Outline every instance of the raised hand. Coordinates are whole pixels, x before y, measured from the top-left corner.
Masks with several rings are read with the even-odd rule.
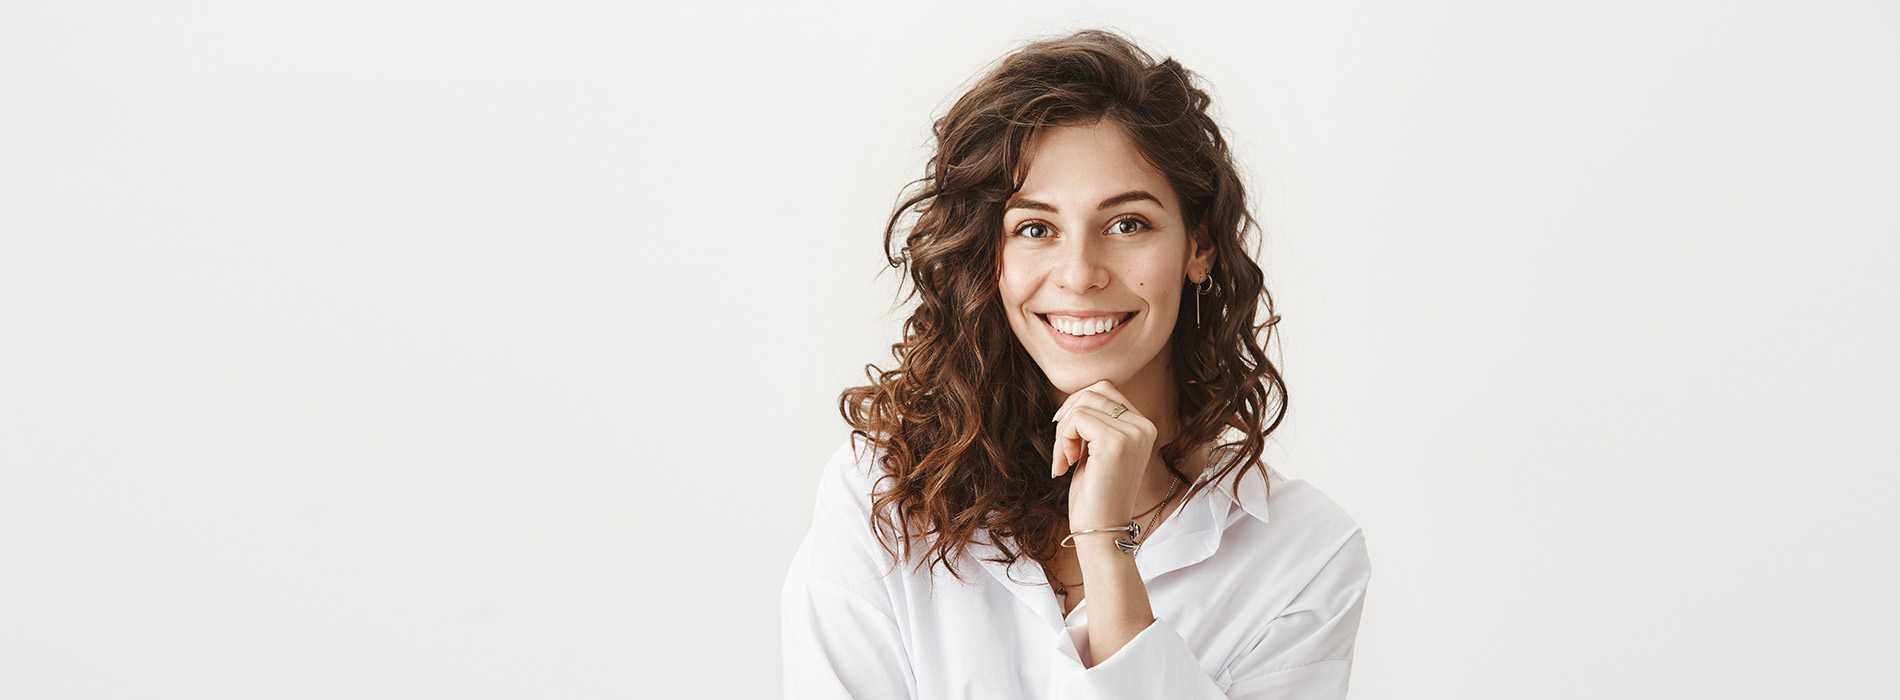
[[[1134,512],[1140,484],[1151,459],[1157,435],[1156,425],[1134,409],[1128,399],[1106,379],[1072,393],[1055,414],[1056,432],[1052,478],[1075,469],[1070,486],[1070,525],[1076,530],[1126,525],[1128,514]]]

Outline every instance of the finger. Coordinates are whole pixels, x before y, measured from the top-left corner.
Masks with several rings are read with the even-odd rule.
[[[1086,444],[1078,439],[1064,444],[1065,461],[1062,471],[1068,473],[1078,470],[1085,466],[1088,458]]]
[[[1080,466],[1079,462],[1086,457],[1085,440],[1072,431],[1065,432],[1062,422],[1079,402],[1099,401],[1105,398],[1099,395],[1084,396],[1085,391],[1079,391],[1068,397],[1055,413],[1051,421],[1058,422],[1055,441],[1052,447],[1052,477],[1059,476]]]
[[[1057,425],[1056,437],[1052,450],[1055,462],[1052,466],[1052,476],[1058,476],[1079,467],[1081,462],[1086,459],[1086,438],[1065,424]]]
[[[1051,477],[1056,477],[1075,469],[1079,469],[1087,463],[1087,453],[1086,442],[1080,439],[1058,439],[1053,451],[1053,462],[1051,466]]]
[[[1076,463],[1075,451],[1070,449],[1070,442],[1080,442],[1064,435],[1064,430],[1062,425],[1058,422],[1051,451],[1052,455],[1051,474],[1052,478],[1056,477],[1068,472]]]
[[[1070,415],[1077,406],[1092,406],[1105,411],[1111,410],[1117,403],[1105,395],[1085,390],[1073,393],[1060,409],[1056,412],[1055,419],[1058,422]]]
[[[1105,397],[1115,402],[1129,405],[1132,410],[1133,405],[1121,391],[1111,382],[1107,380],[1102,380],[1085,388],[1083,391],[1091,392]]]
[[[1066,416],[1070,409],[1079,402],[1088,400],[1087,393],[1087,388],[1076,392],[1067,397],[1054,413],[1052,417],[1052,421],[1059,422]]]
[[[1098,398],[1081,403],[1071,409],[1065,419],[1073,416],[1076,411],[1085,408],[1095,412],[1118,428],[1125,426],[1132,426],[1138,431],[1147,431],[1151,433],[1157,429],[1152,421],[1128,404],[1097,395]]]
[[[1093,429],[1086,435],[1076,429],[1075,417],[1077,409],[1088,409],[1098,422],[1107,420],[1106,413],[1085,404],[1069,405],[1056,427],[1056,438],[1052,447],[1052,478],[1080,467],[1086,461],[1088,453],[1087,443],[1093,435],[1101,435],[1099,431]],[[1101,429],[1119,431],[1124,426],[1108,426],[1104,423]],[[1090,399],[1082,400],[1100,402],[1105,398],[1097,395]],[[1077,399],[1078,394],[1070,396],[1072,401]]]
[[[1117,392],[1114,396],[1088,389],[1084,389],[1073,394],[1058,411],[1055,418],[1058,422],[1064,418],[1078,406],[1090,406],[1106,413],[1114,413],[1117,406],[1125,407],[1125,412],[1132,413],[1138,413],[1133,405]]]
[[[1105,450],[1118,453],[1141,441],[1140,428],[1123,421],[1110,418],[1104,413],[1088,406],[1077,406],[1058,428],[1058,449],[1063,450],[1069,466],[1064,471],[1083,468],[1089,461],[1089,457],[1102,455]]]
[[[1111,400],[1109,396],[1093,390],[1099,387],[1113,387],[1107,380],[1100,380],[1069,395],[1055,413],[1053,420],[1057,421],[1066,416],[1074,406],[1089,403],[1098,403],[1102,401],[1109,401],[1108,406],[1113,406],[1115,401]]]
[[[1125,413],[1119,418],[1111,418],[1108,413],[1090,406],[1077,406],[1071,412],[1064,424],[1085,443],[1095,443],[1105,441],[1120,443],[1120,441],[1139,437],[1141,427],[1123,419],[1133,416],[1132,412]]]

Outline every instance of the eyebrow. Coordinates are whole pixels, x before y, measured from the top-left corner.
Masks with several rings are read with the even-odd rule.
[[[1105,199],[1098,205],[1097,210],[1107,209],[1118,205],[1136,201],[1147,200],[1166,210],[1161,201],[1151,193],[1140,190],[1132,190]],[[1026,198],[1015,198],[1008,203],[1005,210],[1016,209],[1029,209],[1057,213],[1057,208],[1050,204]]]

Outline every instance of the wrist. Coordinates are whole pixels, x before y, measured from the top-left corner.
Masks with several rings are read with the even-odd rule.
[[[1115,541],[1127,538],[1130,533],[1124,531],[1120,532],[1094,533],[1074,537],[1072,543],[1078,554],[1098,552],[1113,553],[1119,555],[1124,553]]]
[[[1087,529],[1110,527],[1122,527],[1128,525],[1133,521],[1127,515],[1133,511],[1129,509],[1107,507],[1085,506],[1071,509],[1069,516],[1070,530],[1075,531]]]
[[[1114,535],[1114,539],[1107,541],[1118,550],[1131,553],[1137,549],[1144,534],[1139,524],[1131,523],[1127,525],[1102,528],[1092,528],[1073,531],[1059,543],[1064,547],[1077,547],[1076,542],[1081,542],[1089,535]]]

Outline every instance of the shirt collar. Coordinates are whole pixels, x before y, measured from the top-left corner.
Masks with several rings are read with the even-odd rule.
[[[1270,482],[1285,480],[1262,462],[1253,468],[1245,470],[1244,477],[1240,468],[1236,467],[1214,484],[1213,488],[1247,513],[1263,522],[1269,522],[1268,498]],[[1214,472],[1233,460],[1233,451],[1229,450],[1217,463],[1210,463],[1201,477],[1208,480]]]
[[[1135,558],[1143,581],[1206,560],[1218,550],[1224,529],[1242,516],[1235,508],[1264,522],[1268,520],[1267,500],[1269,483],[1283,481],[1283,477],[1262,463],[1238,480],[1233,471],[1209,487],[1208,510],[1192,513],[1184,502]],[[1043,570],[1024,557],[1013,568],[988,560],[1001,553],[988,530],[980,529],[974,533],[966,555],[977,559],[981,567],[1056,630],[1062,630],[1066,623],[1059,604],[1049,591]],[[1210,463],[1196,483],[1207,483],[1214,472],[1233,459],[1231,450],[1215,463]],[[1088,605],[1086,598],[1077,608],[1085,616]],[[1216,492],[1223,498],[1211,497]]]

